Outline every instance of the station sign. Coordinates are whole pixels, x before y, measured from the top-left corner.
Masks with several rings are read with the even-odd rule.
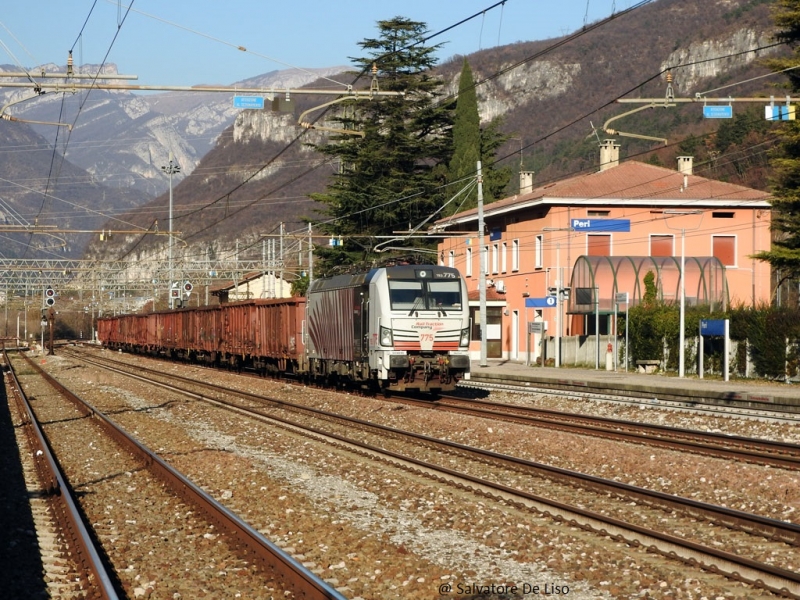
[[[557,306],[557,296],[547,296],[540,298],[525,298],[525,308],[553,308]]]
[[[700,331],[702,335],[715,336],[725,336],[725,320],[700,320]]]
[[[547,322],[528,322],[528,333],[539,334],[544,334],[547,329]]]
[[[601,219],[589,218],[583,219],[575,218],[571,220],[571,227],[574,231],[597,232],[630,232],[630,219]]]
[[[263,109],[265,105],[264,97],[259,96],[233,96],[233,107],[240,109]]]
[[[722,118],[731,119],[733,116],[733,110],[731,105],[707,105],[703,107],[703,114],[704,118]]]
[[[765,120],[776,121],[796,120],[796,107],[790,104],[788,105],[771,105],[765,107]]]

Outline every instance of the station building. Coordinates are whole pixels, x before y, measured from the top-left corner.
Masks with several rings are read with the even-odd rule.
[[[471,209],[436,222],[431,232],[444,236],[438,244],[440,263],[459,269],[467,281],[473,318],[472,358],[480,357],[479,292],[480,261],[483,256],[487,282],[486,306],[487,357],[517,360],[544,352],[539,342],[553,336],[592,338],[599,348],[601,337],[613,335],[613,315],[640,303],[645,293],[644,278],[652,272],[659,300],[679,303],[683,276],[685,306],[700,304],[723,308],[732,304],[756,306],[770,301],[771,265],[751,258],[753,254],[770,249],[771,206],[769,193],[694,175],[692,157],[679,157],[676,170],[634,161],[619,162],[619,145],[612,139],[601,144],[601,170],[533,188],[533,173],[520,173],[520,194],[483,206],[484,232],[478,235],[478,209]]]

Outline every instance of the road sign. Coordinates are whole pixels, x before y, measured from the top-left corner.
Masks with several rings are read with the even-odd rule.
[[[543,334],[547,329],[547,322],[545,321],[543,322],[528,322],[528,333],[538,333]]]
[[[557,300],[556,296],[549,296],[541,298],[525,298],[525,308],[554,308],[557,304]]]
[[[264,109],[264,98],[260,96],[234,96],[233,101],[233,107],[241,109]]]
[[[732,105],[708,105],[703,107],[703,114],[704,118],[727,118],[729,119],[733,117]]]
[[[618,304],[628,304],[628,292],[622,292],[620,293],[616,293],[615,298],[615,302]]]

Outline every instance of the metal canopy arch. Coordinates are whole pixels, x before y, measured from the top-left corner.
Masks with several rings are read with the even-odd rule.
[[[627,292],[629,299],[628,305],[619,307],[623,311],[642,302],[645,292],[644,279],[648,272],[654,272],[657,295],[657,301],[669,304],[680,302],[680,257],[668,256],[596,256],[582,255],[576,259],[573,267],[570,286],[571,292],[567,308],[568,314],[591,314],[598,310],[603,314],[613,314],[616,293]],[[687,305],[707,305],[725,308],[728,303],[728,289],[724,266],[717,257],[685,257],[685,296]],[[596,287],[598,299],[594,297]]]

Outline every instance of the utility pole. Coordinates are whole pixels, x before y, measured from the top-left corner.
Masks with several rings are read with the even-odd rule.
[[[484,243],[484,225],[483,202],[482,179],[482,170],[481,161],[477,161],[477,185],[478,221],[478,235],[480,264],[479,271],[479,299],[480,305],[479,309],[480,331],[480,367],[488,367],[487,356],[486,292],[486,260],[487,262],[486,249]]]
[[[284,224],[282,221],[280,224],[280,236],[279,249],[280,271],[280,284],[279,282],[280,289],[279,291],[280,297],[283,297],[283,288],[284,272],[283,268],[284,260],[283,262],[284,248]]]
[[[312,230],[312,226],[310,222],[308,225],[308,281],[309,290],[313,279],[313,249]]]
[[[168,267],[169,275],[168,296],[169,308],[174,309],[173,288],[174,284],[173,267],[173,195],[172,174],[180,172],[180,166],[173,163],[173,156],[171,151],[169,154],[169,165],[161,167],[164,172],[168,174],[169,178],[169,206],[168,229],[169,233],[168,254]]]

